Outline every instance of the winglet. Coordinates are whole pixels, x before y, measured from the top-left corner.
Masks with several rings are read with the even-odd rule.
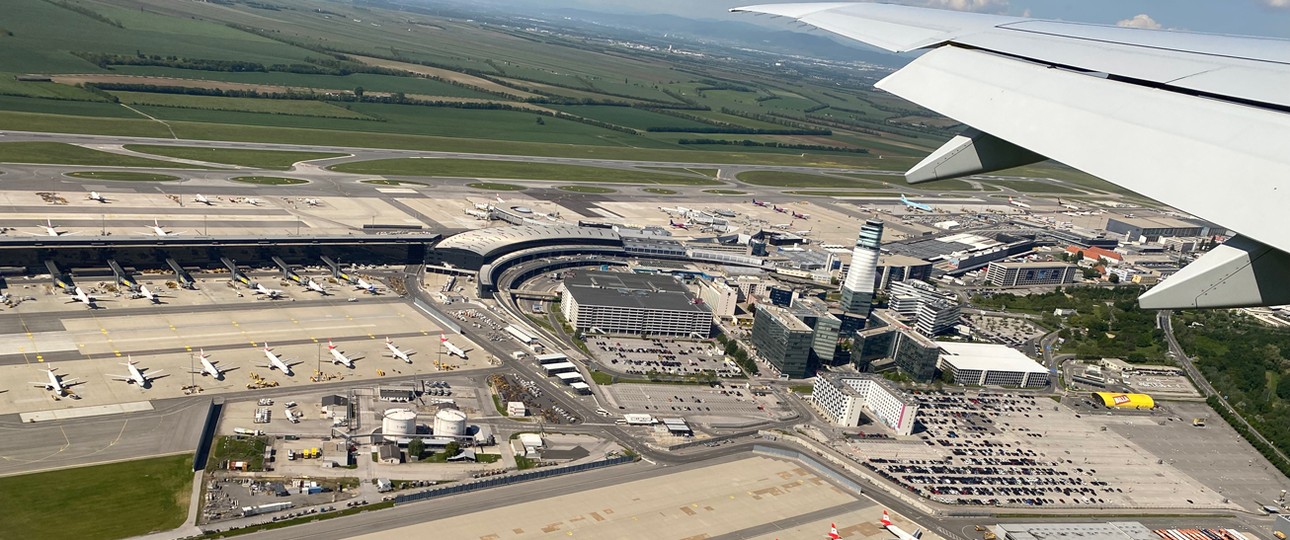
[[[905,173],[906,181],[911,184],[991,172],[1039,162],[1047,159],[1041,155],[988,134],[974,129],[970,129],[962,134],[954,137]]]

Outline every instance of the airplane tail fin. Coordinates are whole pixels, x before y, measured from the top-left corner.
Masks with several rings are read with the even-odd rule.
[[[328,346],[329,350],[333,350],[337,348],[336,347],[333,343],[331,339],[329,339],[328,344]]]
[[[892,525],[888,512],[885,509],[882,514],[881,523],[884,526],[888,526]]]
[[[911,536],[916,539],[920,539],[923,533],[924,532],[920,529],[919,529],[914,532]]]

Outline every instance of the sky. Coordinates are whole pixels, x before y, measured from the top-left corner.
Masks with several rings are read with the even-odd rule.
[[[1212,33],[1267,36],[1290,39],[1290,0],[903,0],[897,3],[933,6],[952,9],[1081,22],[1183,30]],[[717,18],[729,20],[748,20],[751,16],[726,13],[732,7],[760,3],[775,3],[773,0],[632,0],[508,0],[532,5],[540,4],[609,12],[625,12],[678,15],[694,18]]]

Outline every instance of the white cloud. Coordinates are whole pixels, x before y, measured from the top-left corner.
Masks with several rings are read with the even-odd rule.
[[[1290,0],[1261,0],[1261,3],[1268,7],[1277,8],[1290,8]]]
[[[962,11],[985,12],[999,12],[1005,10],[1009,4],[1009,0],[926,0],[926,5],[932,7]],[[1290,0],[1266,0],[1264,1],[1286,2],[1290,2]]]
[[[1139,14],[1127,19],[1121,20],[1116,23],[1117,26],[1124,27],[1150,29],[1161,29],[1162,25],[1147,14]],[[1290,0],[1267,0],[1278,2],[1290,2]]]

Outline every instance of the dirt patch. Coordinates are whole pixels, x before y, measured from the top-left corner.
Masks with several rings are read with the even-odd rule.
[[[355,60],[370,65],[403,70],[418,74],[431,76],[475,87],[492,92],[501,92],[522,99],[539,96],[507,87],[486,79],[455,71],[416,64],[355,55],[346,55]]]

